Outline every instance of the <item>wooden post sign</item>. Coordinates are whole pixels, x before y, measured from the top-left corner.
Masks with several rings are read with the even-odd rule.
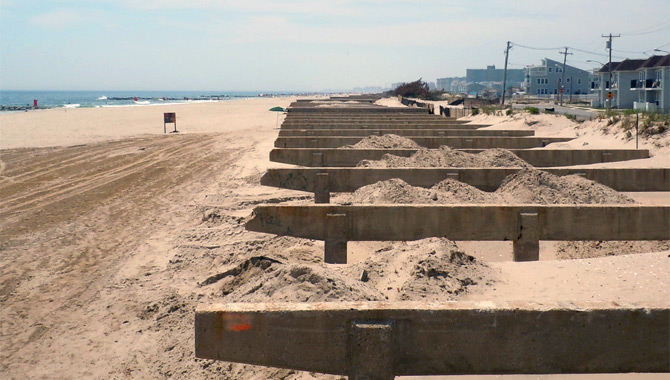
[[[176,113],[172,112],[173,113],[164,113],[164,135],[166,132],[166,124],[171,123],[175,124],[174,125],[174,131],[170,132],[172,133],[176,133],[178,132],[176,128]]]

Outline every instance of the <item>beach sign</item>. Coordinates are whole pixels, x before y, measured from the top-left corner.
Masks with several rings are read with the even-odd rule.
[[[170,132],[172,133],[176,133],[178,132],[176,128],[176,113],[172,112],[173,113],[164,113],[164,135],[166,132],[166,126],[169,122],[174,124],[174,131]]]

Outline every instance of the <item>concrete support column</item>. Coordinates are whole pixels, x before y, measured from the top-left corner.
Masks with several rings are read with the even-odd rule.
[[[326,219],[326,230],[325,244],[324,262],[332,264],[347,264],[347,222],[346,214],[341,214],[327,214]]]
[[[330,202],[329,179],[329,173],[316,173],[314,185],[314,195],[315,203],[320,204],[326,204]]]
[[[395,378],[393,345],[392,332],[392,322],[359,322],[353,321],[351,327],[350,332],[349,351],[350,355],[349,368],[349,380],[392,380]]]
[[[515,262],[524,261],[539,261],[539,237],[538,214],[537,212],[521,212],[518,216],[518,223],[517,236],[513,242],[513,257]]]
[[[312,166],[319,167],[323,167],[324,165],[324,160],[323,153],[312,153]]]
[[[612,153],[604,152],[602,154],[602,162],[610,162],[614,161],[613,158]]]

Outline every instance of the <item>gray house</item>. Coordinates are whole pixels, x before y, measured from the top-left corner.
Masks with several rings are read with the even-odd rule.
[[[612,62],[612,82],[610,87],[609,76],[609,64],[604,65],[597,73],[600,77],[599,82],[604,85],[594,88],[598,95],[598,101],[593,105],[600,106],[608,106],[607,94],[612,93],[611,108],[628,109],[636,108],[640,110],[666,112],[670,111],[670,69],[670,54],[663,56],[653,56],[646,59],[629,59],[619,62]]]
[[[527,67],[524,71],[525,76],[523,86],[527,95],[554,95],[559,93],[563,76],[563,63],[546,58],[542,60],[540,65],[532,66]],[[564,95],[577,94],[590,94],[590,89],[589,72],[566,64],[565,69],[565,87]]]

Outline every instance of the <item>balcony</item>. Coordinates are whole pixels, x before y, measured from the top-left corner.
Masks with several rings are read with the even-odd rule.
[[[654,90],[661,89],[661,80],[647,79],[645,80],[631,80],[631,90]]]

